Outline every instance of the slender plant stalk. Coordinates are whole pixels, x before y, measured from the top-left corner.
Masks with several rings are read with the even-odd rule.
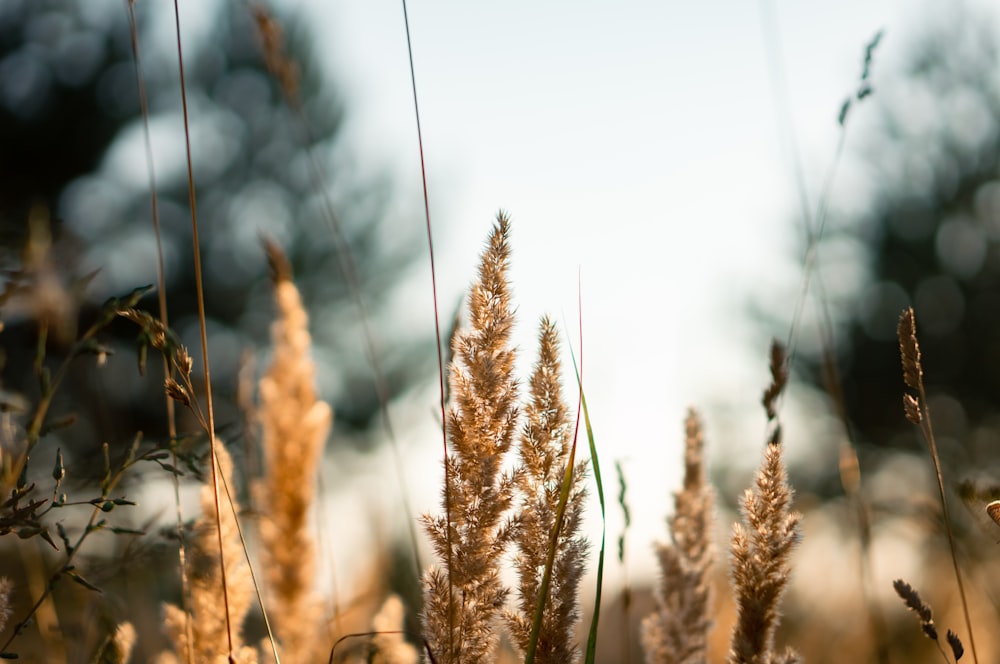
[[[174,12],[185,141],[189,199],[192,227],[192,247],[194,258],[195,283],[200,335],[202,349],[207,419],[207,433],[209,437],[212,481],[215,505],[217,538],[218,542],[223,600],[226,618],[229,657],[233,658],[233,638],[226,575],[226,565],[223,550],[222,520],[220,503],[219,474],[217,459],[217,450],[218,444],[215,433],[209,357],[208,352],[207,330],[196,201],[190,134],[190,126],[186,90],[180,22],[179,1],[174,0]]]
[[[472,286],[469,301],[470,325],[455,338],[454,357],[449,374],[453,395],[448,414],[449,472],[447,476],[453,501],[450,515],[425,515],[422,522],[440,561],[446,561],[449,546],[453,547],[451,576],[436,566],[424,575],[423,625],[427,636],[442,662],[480,661],[493,655],[498,638],[494,623],[502,611],[508,592],[499,575],[503,554],[521,526],[517,516],[509,514],[524,469],[517,468],[505,473],[505,459],[514,444],[518,422],[517,383],[514,376],[515,350],[511,344],[514,315],[508,278],[510,253],[510,221],[501,210],[481,258],[478,278]],[[450,593],[449,579],[454,581],[454,591]]]
[[[601,539],[598,560],[594,606],[585,654],[585,664],[594,664],[596,659],[597,636],[600,616],[603,582],[606,530],[606,512],[603,485],[596,445],[583,385],[583,377],[582,310],[581,312],[581,336],[580,340],[581,348],[581,354],[579,366],[571,347],[570,351],[579,390],[580,407],[583,415],[588,441],[591,464],[593,468],[602,520]]]
[[[521,613],[511,615],[508,624],[520,646],[524,647],[524,621],[530,606],[534,606],[525,652],[525,664],[533,664],[543,630],[547,633],[543,661],[576,662],[577,652],[566,640],[578,618],[577,596],[579,579],[583,572],[585,542],[577,537],[584,493],[580,474],[587,466],[576,464],[580,414],[578,409],[575,430],[566,450],[565,408],[558,382],[560,377],[556,329],[548,319],[543,319],[540,337],[540,357],[531,385],[532,403],[528,411],[528,425],[522,436],[522,462],[525,470],[523,490],[527,501],[518,540],[520,550],[518,568],[521,579]],[[540,557],[532,542],[545,528],[549,529],[542,578],[537,582],[537,567]],[[564,463],[554,515],[546,486]],[[555,572],[556,578],[556,595],[553,602],[548,602]],[[576,578],[566,572],[567,566],[571,568]],[[533,593],[538,582],[537,598]]]
[[[930,411],[924,384],[920,349],[917,337],[914,311],[912,307],[903,311],[899,321],[898,334],[905,386],[918,393],[916,398],[909,394],[904,395],[904,411],[908,420],[917,425],[928,445],[934,468],[954,573],[961,600],[973,661],[978,662],[970,611],[958,562],[957,550],[951,522],[943,479],[943,475],[932,424]]]
[[[429,207],[428,187],[414,63],[411,37],[406,0],[402,0],[402,6],[415,115],[422,183],[426,232],[428,242],[439,378],[440,408],[444,465],[445,469],[444,498],[447,527],[447,552],[446,561],[448,581],[449,653],[454,649],[453,637],[455,629],[454,620],[454,590],[452,550],[452,511],[451,481],[448,458],[445,374],[440,317],[437,293],[437,287],[432,228]]]
[[[165,275],[165,264],[159,215],[158,198],[149,122],[148,98],[142,69],[134,4],[135,0],[127,0],[126,4],[128,16],[135,74],[142,116],[144,141],[150,191],[152,220],[157,250],[157,266],[158,298],[160,321],[165,328],[169,327]],[[171,472],[174,497],[181,585],[181,599],[186,618],[185,628],[189,641],[193,640],[190,615],[190,594],[186,560],[186,541],[183,525],[183,512],[180,499],[179,477]],[[176,441],[177,435],[175,400],[164,394],[168,433],[170,441]],[[165,353],[162,357],[164,376],[170,376],[169,357]],[[173,467],[179,467],[175,446],[171,444],[171,459]],[[187,664],[193,664],[193,654],[188,650]]]
[[[761,465],[756,475],[753,488],[746,490],[741,501],[741,520],[734,525],[730,548],[731,558],[731,585],[737,608],[737,620],[733,629],[727,661],[731,664],[757,664],[763,662],[791,664],[801,661],[797,654],[788,648],[781,656],[775,652],[775,637],[780,620],[780,602],[789,582],[791,551],[800,539],[799,523],[802,516],[792,510],[793,493],[782,456],[782,437],[777,404],[788,381],[787,355],[783,346],[775,340],[771,347],[770,371],[773,379],[764,392],[762,402],[767,416],[768,440]]]
[[[682,489],[674,494],[674,511],[667,521],[670,541],[656,543],[655,548],[661,578],[656,593],[656,607],[641,623],[641,639],[647,664],[691,664],[707,660],[708,635],[713,623],[711,611],[711,571],[715,560],[714,531],[714,494],[705,471],[705,440],[700,419],[694,409],[689,409],[685,423],[684,470]]]
[[[558,543],[559,537],[571,491],[575,461],[576,441],[575,436],[573,442],[561,485],[559,501],[555,525],[552,530],[549,541],[547,557],[535,612],[533,619],[528,649],[525,656],[525,664],[533,664],[544,617],[544,611],[546,607]]]

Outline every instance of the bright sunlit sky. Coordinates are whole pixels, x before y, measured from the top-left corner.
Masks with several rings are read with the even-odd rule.
[[[765,360],[768,333],[755,331],[746,304],[749,296],[772,302],[779,293],[789,320],[800,276],[795,260],[797,200],[786,131],[795,132],[813,205],[839,136],[836,115],[843,98],[856,87],[864,46],[880,28],[887,32],[874,67],[891,68],[927,12],[900,1],[798,2],[657,2],[412,2],[409,9],[442,300],[449,307],[474,276],[477,257],[497,209],[506,209],[513,218],[513,278],[520,325],[518,338],[527,369],[534,353],[533,336],[539,316],[550,312],[576,332],[578,273],[582,289],[586,387],[609,496],[609,544],[621,527],[612,462],[623,460],[633,506],[632,561],[641,570],[652,561],[648,541],[661,536],[670,493],[680,479],[683,412],[688,404],[705,406],[709,442],[749,467],[758,460],[764,427],[758,397],[768,378]],[[421,211],[418,153],[402,11],[399,1],[314,2],[333,68],[347,88],[351,114],[347,132],[366,157],[393,165],[415,211]],[[412,285],[414,323],[432,325],[428,277]],[[788,97],[777,106],[765,42],[778,49]],[[742,428],[712,420],[722,405],[738,409]],[[437,485],[415,488],[416,502],[436,508]],[[790,454],[814,443],[789,439]],[[590,536],[599,535],[599,524],[590,523]],[[433,460],[440,447],[425,447]]]
[[[512,215],[513,272],[523,376],[531,368],[538,319],[547,312],[566,324],[577,348],[578,274],[582,297],[585,383],[609,501],[608,540],[611,546],[621,527],[613,462],[621,460],[628,475],[633,517],[630,560],[639,572],[651,570],[650,540],[665,536],[663,521],[680,478],[684,410],[690,403],[704,410],[711,457],[749,469],[758,461],[765,427],[758,398],[767,381],[766,350],[769,336],[785,337],[799,287],[797,200],[790,138],[795,138],[812,209],[841,134],[835,118],[844,98],[856,89],[864,47],[880,28],[886,32],[874,62],[876,96],[881,72],[897,72],[920,27],[955,8],[955,3],[850,0],[834,3],[794,0],[674,2],[663,0],[619,2],[444,2],[433,0],[409,6],[443,317],[474,278],[477,260],[498,208]],[[393,172],[399,193],[398,219],[423,224],[417,136],[401,3],[396,0],[285,0],[307,12],[349,112],[344,134],[359,168]],[[426,426],[411,427],[400,437],[413,505],[418,512],[439,509],[440,441],[432,416],[436,394],[430,385],[410,408]],[[832,199],[840,209],[864,209],[864,184],[851,162],[864,137],[866,105],[855,107]],[[836,464],[833,453],[815,457],[824,423],[803,420],[794,387],[785,418],[788,455],[815,464]],[[434,329],[430,275],[425,264],[406,285],[397,305],[405,324],[423,332]],[[357,525],[338,524],[335,538],[362,556],[373,526],[357,513],[357,495],[347,487],[331,513],[359,516]],[[397,510],[396,481],[383,460],[376,462],[385,512]],[[783,321],[772,331],[753,323],[748,302],[765,302]],[[370,475],[357,474],[357,490],[378,486]],[[587,535],[598,540],[600,524],[593,509]],[[606,575],[614,584],[618,572],[613,564]]]

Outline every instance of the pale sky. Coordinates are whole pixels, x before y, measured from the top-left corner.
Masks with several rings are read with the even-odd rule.
[[[842,100],[856,88],[864,46],[880,28],[886,33],[875,59],[876,93],[879,71],[898,63],[929,5],[893,1],[807,2],[657,2],[412,2],[409,9],[442,302],[452,303],[473,278],[478,254],[499,207],[513,218],[513,277],[525,371],[534,357],[533,335],[540,315],[548,312],[577,330],[577,274],[581,274],[587,394],[605,476],[610,544],[620,528],[613,463],[624,460],[633,511],[632,564],[642,570],[651,562],[649,540],[663,536],[663,520],[680,477],[683,412],[689,404],[704,407],[709,444],[745,468],[756,465],[764,437],[758,398],[767,381],[766,336],[756,332],[746,307],[747,298],[783,303],[789,320],[802,275],[795,261],[798,203],[786,141],[778,126],[794,130],[813,206],[840,134],[836,119]],[[335,72],[347,86],[351,117],[346,130],[357,150],[393,168],[409,191],[414,219],[422,213],[417,145],[401,3],[387,0],[313,2]],[[772,11],[777,24],[788,105],[776,106],[765,48],[764,11]],[[429,278],[407,285],[415,324],[432,326]],[[789,455],[807,456],[822,423],[809,422],[809,439],[796,442],[794,422],[787,428]],[[414,488],[417,503],[436,510],[437,486]],[[850,160],[845,158],[835,192],[852,192]],[[861,105],[847,140],[863,134],[865,106]],[[441,441],[428,443],[430,477]],[[599,536],[599,524],[591,520],[591,537]],[[770,333],[785,338],[785,326]]]
[[[841,133],[835,118],[842,102],[857,86],[864,47],[879,29],[886,31],[873,65],[876,96],[881,73],[897,72],[918,27],[956,6],[942,1],[851,0],[835,3],[799,0],[674,2],[665,0],[618,2],[559,1],[451,2],[436,0],[409,4],[443,318],[475,276],[477,259],[498,208],[512,215],[514,297],[520,322],[517,335],[525,378],[535,355],[534,334],[542,313],[565,322],[576,345],[578,273],[582,286],[585,382],[608,497],[608,584],[621,578],[612,551],[623,520],[616,505],[615,460],[622,460],[627,474],[634,521],[629,543],[633,579],[652,570],[651,540],[665,536],[663,521],[680,478],[684,410],[691,404],[703,409],[711,458],[749,469],[757,465],[764,440],[759,398],[767,380],[767,337],[785,338],[802,277],[797,262],[798,204],[788,140],[795,135],[812,209]],[[343,134],[359,168],[393,172],[400,195],[397,217],[423,225],[423,207],[412,94],[401,3],[396,0],[284,0],[306,10],[348,108]],[[398,483],[384,452],[365,469],[339,458],[325,472],[327,488],[340,487],[328,512],[338,523],[324,532],[344,569],[367,556],[379,526],[399,518]],[[400,439],[412,505],[417,512],[438,511],[441,441],[433,420],[435,385],[399,407],[400,421],[426,423],[406,428]],[[834,464],[831,422],[807,418],[794,382],[784,417],[788,455],[815,464]],[[832,198],[835,208],[863,210],[866,182],[853,152],[863,148],[867,107],[855,107]],[[425,264],[405,285],[398,299],[399,322],[421,331],[434,330],[430,276]],[[767,302],[782,319],[780,328],[760,331],[750,316],[749,301]],[[777,46],[787,94],[776,99],[766,46]],[[593,508],[586,532],[596,542],[601,528]],[[196,31],[200,25],[194,5],[184,24]],[[358,495],[365,495],[366,512],[358,512]],[[762,27],[772,15],[776,31]]]

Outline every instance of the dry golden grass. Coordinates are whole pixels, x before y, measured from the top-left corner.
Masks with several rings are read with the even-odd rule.
[[[278,317],[272,327],[273,357],[270,367],[259,383],[261,442],[264,453],[264,476],[256,486],[257,507],[261,513],[260,528],[263,565],[267,579],[267,609],[280,644],[282,661],[292,664],[316,661],[328,652],[330,645],[324,637],[322,601],[314,593],[316,548],[308,521],[316,493],[316,475],[332,421],[330,406],[317,398],[314,383],[315,366],[310,355],[311,342],[307,315],[285,259],[276,245],[267,241],[266,247],[273,278]]]
[[[97,334],[117,316],[137,324],[144,344],[164,355],[166,397],[189,410],[211,440],[210,475],[201,488],[201,514],[182,538],[179,575],[186,579],[181,603],[163,606],[163,629],[172,646],[156,661],[221,663],[363,661],[391,664],[533,661],[555,664],[592,660],[578,645],[585,593],[580,586],[593,548],[582,534],[590,462],[576,460],[573,418],[565,399],[558,330],[549,318],[541,321],[538,358],[521,399],[511,336],[516,314],[508,276],[511,258],[510,220],[499,213],[468,299],[468,325],[452,336],[441,512],[423,517],[424,530],[438,558],[423,577],[420,635],[406,632],[405,615],[418,611],[384,588],[385,567],[377,551],[371,555],[378,578],[365,585],[375,590],[353,602],[335,629],[316,585],[318,549],[309,517],[317,501],[316,476],[333,419],[332,410],[317,395],[308,316],[279,247],[267,243],[278,315],[272,327],[273,360],[259,384],[258,412],[264,476],[249,479],[259,517],[256,543],[248,552],[237,497],[241,479],[225,446],[215,439],[206,344],[203,387],[194,382],[192,357],[169,328],[164,307],[159,321],[137,307],[142,291],[108,304],[98,324],[81,332],[76,327],[75,293],[64,287],[47,253],[49,238],[35,217],[23,270],[0,297],[2,307],[16,286],[27,298],[41,331],[105,361]],[[707,478],[702,422],[692,409],[685,422],[684,480],[667,521],[670,541],[655,545],[661,576],[640,627],[643,655],[650,664],[694,664],[714,658],[734,664],[790,664],[801,660],[795,650],[777,647],[783,604],[791,583],[793,551],[800,538],[802,516],[795,511],[784,456],[778,405],[789,378],[785,349],[775,342],[771,352],[771,383],[762,398],[769,426],[761,465],[742,499],[729,546],[729,592],[718,584],[715,494]],[[9,634],[1,650],[9,657],[36,615],[54,616],[51,595],[60,577],[95,590],[73,562],[87,535],[106,526],[95,517],[133,503],[110,493],[121,475],[139,460],[154,462],[176,475],[180,452],[174,442],[140,452],[138,438],[126,461],[114,469],[107,451],[100,498],[89,501],[94,515],[75,540],[61,523],[55,526],[64,557],[30,610],[11,626],[16,596],[28,584],[0,576],[0,632]],[[4,500],[0,534],[44,538],[58,548],[45,520],[50,510],[67,504],[59,494],[65,470],[57,451],[51,505],[37,499],[18,476],[46,431],[48,408],[65,370],[43,379],[42,397],[26,427],[5,426],[0,471]],[[973,660],[972,613],[966,599],[925,388],[914,312],[908,309],[899,322],[905,417],[920,428],[931,452],[959,598],[948,603],[961,606]],[[291,105],[299,104],[298,70],[285,54],[281,27],[260,5],[253,8],[266,63]],[[911,585],[899,579],[893,587],[946,661],[958,661],[964,650],[960,636],[948,629],[942,642],[929,606]],[[85,657],[89,661],[126,662],[143,636],[130,621],[119,621]],[[255,603],[271,636],[258,644],[245,635]],[[860,493],[860,471],[856,457],[846,458],[844,477]],[[264,574],[256,579],[249,561],[258,559]],[[724,647],[718,633],[732,625]]]
[[[519,454],[522,472],[518,476],[520,503],[516,516],[518,527],[514,537],[515,565],[518,581],[516,610],[506,612],[505,619],[514,641],[522,654],[529,650],[533,623],[552,542],[552,532],[557,529],[550,584],[536,641],[535,659],[540,663],[578,662],[581,654],[575,643],[580,614],[579,590],[588,554],[588,542],[580,534],[586,496],[587,461],[577,463],[571,476],[567,506],[560,525],[559,507],[566,468],[571,461],[571,449],[574,432],[563,396],[558,333],[550,319],[543,319],[539,336],[539,357],[529,383],[531,399],[525,408],[525,423],[520,437]]]
[[[438,662],[483,661],[494,652],[498,638],[495,621],[504,607],[508,591],[500,581],[501,558],[514,537],[518,524],[509,514],[521,472],[503,473],[503,466],[514,442],[518,422],[517,383],[513,374],[515,354],[509,340],[514,321],[507,277],[510,256],[508,219],[501,213],[494,227],[469,299],[470,328],[456,335],[453,349],[454,359],[449,371],[452,403],[445,427],[451,451],[445,461],[444,514],[424,516],[424,526],[442,566],[430,569],[424,581],[425,604],[422,618],[425,636]]]
[[[160,661],[164,663],[189,661],[210,662],[225,662],[231,657],[240,664],[253,664],[258,661],[256,649],[241,644],[240,630],[230,625],[240,625],[251,605],[253,594],[253,584],[236,524],[238,507],[233,494],[233,464],[224,445],[218,445],[217,459],[221,483],[229,489],[229,500],[222,505],[221,514],[217,514],[215,494],[210,484],[206,484],[201,493],[202,516],[195,524],[189,550],[188,569],[191,589],[190,614],[191,638],[188,634],[188,614],[179,607],[169,604],[164,607],[165,628],[174,646],[174,652],[164,654]],[[228,605],[220,602],[224,584],[228,595]],[[221,523],[221,551],[218,545],[216,523]],[[225,569],[225,585],[221,571]]]
[[[541,321],[538,356],[523,405],[513,373],[514,351],[509,342],[515,309],[509,294],[510,221],[502,214],[494,227],[469,299],[469,327],[456,333],[450,377],[452,401],[446,430],[450,448],[445,512],[425,520],[440,566],[427,571],[422,636],[403,632],[404,605],[398,597],[370,602],[354,624],[370,631],[361,647],[341,646],[335,661],[366,657],[385,664],[425,661],[453,662],[518,660],[529,648],[544,566],[552,553],[553,575],[534,648],[536,661],[578,661],[582,656],[577,644],[582,594],[580,584],[590,547],[580,534],[586,490],[586,461],[574,465],[566,513],[557,532],[558,509],[574,434],[569,408],[564,401],[558,334],[550,320]],[[318,661],[330,656],[332,641],[321,597],[315,592],[315,535],[307,518],[316,500],[315,475],[333,416],[328,406],[316,398],[307,316],[279,250],[269,245],[277,307],[272,363],[260,382],[258,410],[266,472],[254,489],[260,517],[258,551],[264,573],[259,581],[276,643],[245,644],[243,632],[255,590],[239,530],[232,461],[220,445],[218,463],[224,495],[220,520],[210,482],[202,489],[202,514],[190,534],[187,565],[190,581],[189,608],[166,605],[164,623],[173,647],[159,661],[240,662],[272,661],[272,647],[287,662]],[[788,381],[785,353],[776,343],[771,354],[772,381],[763,398],[770,431],[754,485],[746,491],[730,545],[731,589],[728,596],[712,598],[715,576],[714,493],[706,478],[702,424],[692,410],[686,421],[683,487],[675,494],[668,543],[656,545],[661,574],[652,611],[642,620],[642,644],[647,662],[708,662],[713,625],[732,626],[726,659],[735,663],[795,662],[796,653],[776,647],[781,601],[790,583],[792,550],[799,537],[799,515],[792,510],[792,491],[787,481],[777,403]],[[172,372],[164,391],[190,410],[199,408],[190,355],[162,323],[124,302],[114,310],[139,325],[151,346],[165,354]],[[930,422],[922,389],[922,372],[912,313],[906,312],[900,329],[905,382],[917,394],[904,401],[906,415],[918,425]],[[895,589],[920,617],[922,628],[947,657],[957,660],[962,640],[951,631],[939,640],[928,607],[909,585],[899,581]],[[127,661],[133,643],[144,636],[124,621],[98,647],[102,661]],[[13,583],[0,584],[0,619],[7,619]],[[502,582],[507,556],[513,556],[514,588]],[[502,635],[511,640],[517,654],[497,648]],[[221,603],[224,567],[227,603]]]
[[[685,450],[685,471],[682,490],[676,493],[674,499],[674,513],[668,520],[670,542],[656,544],[656,551],[661,575],[656,594],[656,609],[642,621],[642,643],[648,664],[677,664],[705,661],[707,657],[708,633],[713,623],[711,608],[711,573],[715,558],[713,537],[714,513],[714,492],[707,480],[704,464],[704,442],[701,422],[695,410],[689,410],[686,425]]]

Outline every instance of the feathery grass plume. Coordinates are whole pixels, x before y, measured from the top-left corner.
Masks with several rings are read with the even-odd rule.
[[[541,323],[539,338],[539,356],[530,383],[531,400],[525,410],[525,423],[519,442],[521,473],[517,479],[521,500],[518,512],[519,527],[513,540],[517,549],[516,566],[519,581],[517,610],[505,612],[505,620],[516,644],[524,652],[528,652],[534,616],[538,605],[543,574],[553,541],[553,530],[559,526],[558,511],[567,464],[571,462],[572,426],[562,391],[558,332],[552,321],[545,317]],[[588,461],[575,463],[570,480],[570,493],[559,533],[555,539],[555,553],[550,585],[535,651],[535,662],[566,664],[579,660],[580,653],[574,641],[576,626],[581,616],[577,594],[587,555],[587,540],[579,535],[586,494],[585,480]]]
[[[642,623],[641,638],[648,664],[691,664],[707,661],[707,636],[712,624],[710,609],[711,595],[710,571],[715,559],[715,551],[712,541],[714,514],[714,492],[707,480],[704,465],[704,440],[701,420],[694,409],[689,409],[686,420],[685,471],[682,490],[674,495],[675,511],[668,521],[671,543],[657,543],[656,549],[661,575],[661,584],[657,591],[656,608]]]
[[[118,625],[113,633],[109,634],[104,642],[90,660],[94,664],[125,664],[129,659],[137,638],[137,634],[133,625],[127,621]]]
[[[790,567],[789,560],[792,549],[799,539],[798,525],[801,515],[791,510],[792,494],[781,453],[782,445],[780,424],[777,417],[776,402],[788,381],[788,374],[785,350],[779,342],[773,341],[771,351],[771,366],[772,382],[765,392],[762,401],[767,414],[770,433],[762,464],[757,473],[754,487],[745,491],[741,507],[742,521],[734,524],[731,546],[731,583],[737,607],[737,623],[734,629],[727,661],[731,664],[773,664],[799,662],[799,656],[790,649],[779,655],[774,650],[774,638],[780,619],[780,599],[789,581]]]
[[[235,512],[239,510],[236,502],[223,501],[221,519],[217,519],[215,493],[209,480],[201,489],[202,516],[195,522],[188,558],[191,601],[193,643],[189,643],[186,632],[186,616],[181,608],[168,604],[164,607],[165,628],[177,654],[167,653],[160,661],[228,662],[230,654],[238,664],[253,664],[258,661],[255,649],[240,645],[239,627],[250,606],[253,596],[253,584],[237,528]],[[232,462],[227,450],[221,444],[217,446],[217,465],[223,485],[232,489]],[[222,584],[220,553],[226,567],[226,580],[230,617],[233,628],[233,652],[229,653],[225,605],[221,602]],[[222,552],[218,546],[217,524],[221,526]]]
[[[938,649],[947,662],[947,656],[940,642],[937,628],[934,622],[930,605],[923,601],[916,589],[902,579],[895,579],[893,583],[893,587],[906,606],[916,614],[920,621],[922,630],[925,636],[934,641]],[[956,663],[964,653],[964,648],[958,636],[949,629],[946,634],[946,639]]]
[[[259,383],[264,469],[264,477],[255,487],[255,494],[262,516],[260,524],[263,563],[268,582],[268,612],[281,645],[283,662],[290,664],[315,661],[329,646],[316,638],[321,632],[322,604],[313,593],[315,558],[315,542],[308,530],[307,520],[316,492],[316,474],[332,420],[332,412],[328,404],[317,399],[314,383],[315,366],[310,356],[311,339],[308,329],[308,317],[297,289],[291,279],[290,266],[277,245],[265,239],[265,245],[274,284],[274,293],[279,315],[271,330],[274,352],[270,367]]]
[[[507,278],[510,250],[508,241],[510,221],[501,211],[490,237],[489,245],[482,256],[478,280],[472,287],[469,301],[471,329],[461,332],[455,339],[454,358],[450,368],[452,402],[445,427],[451,450],[445,460],[445,486],[443,492],[444,516],[424,515],[423,525],[444,568],[432,568],[424,578],[425,603],[422,618],[424,633],[436,661],[442,664],[485,661],[491,657],[497,642],[494,622],[508,595],[499,577],[500,560],[514,533],[515,524],[507,515],[512,505],[518,475],[502,473],[503,462],[513,443],[517,427],[517,385],[513,375],[515,353],[509,342],[514,321]]]
[[[977,654],[970,613],[958,560],[955,539],[952,528],[940,459],[938,452],[924,383],[920,349],[917,336],[914,310],[910,307],[903,311],[900,317],[897,330],[902,365],[904,384],[916,394],[904,393],[903,400],[905,417],[912,423],[918,426],[927,443],[933,463],[955,578],[962,605],[973,661],[978,662]]]
[[[123,622],[116,629],[113,638],[113,650],[117,664],[125,664],[129,660],[138,635],[133,625],[129,622]]]
[[[373,629],[376,633],[372,640],[376,650],[370,661],[374,664],[416,664],[419,660],[418,650],[405,640],[403,635],[405,612],[404,606],[399,596],[392,594],[386,599],[378,613],[374,617],[372,623]]]

